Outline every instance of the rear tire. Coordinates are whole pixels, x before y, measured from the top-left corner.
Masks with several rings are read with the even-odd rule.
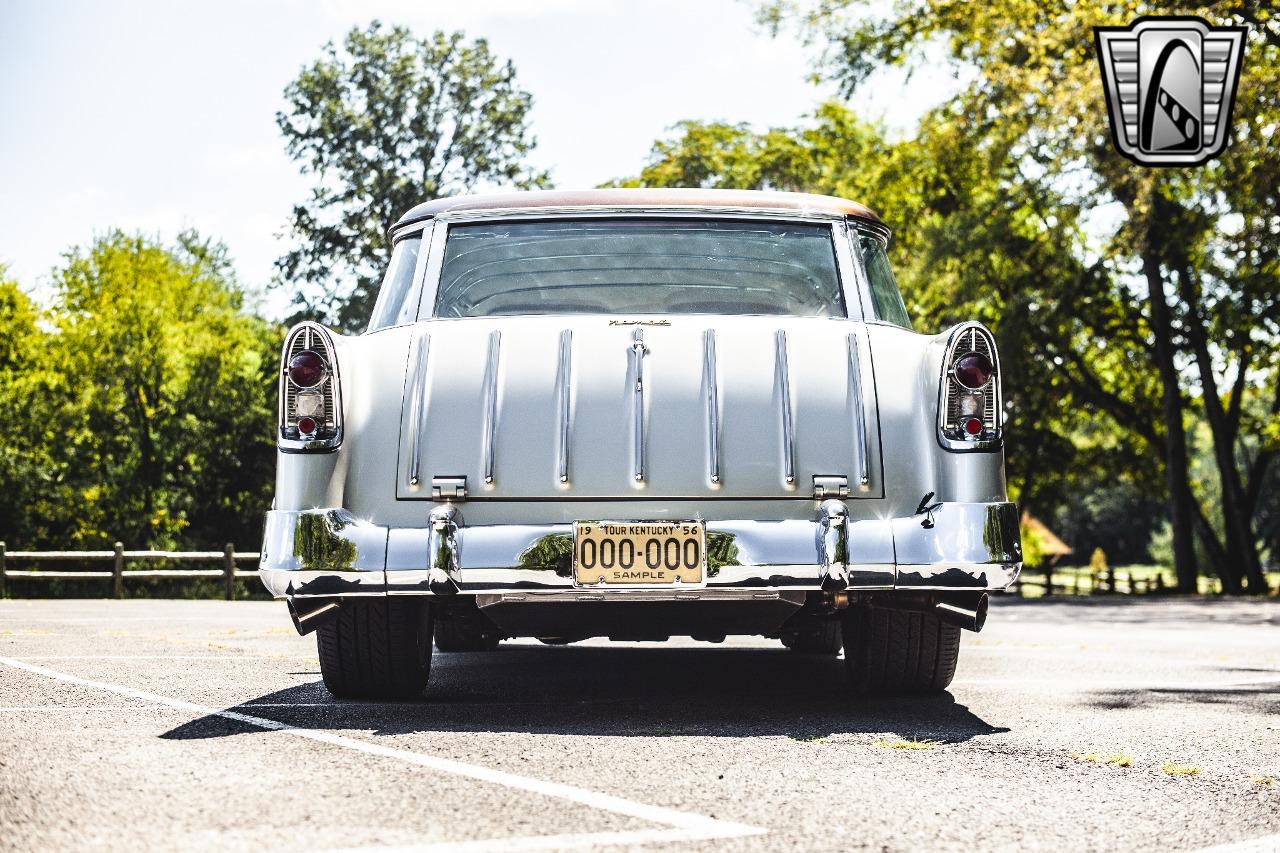
[[[854,692],[861,695],[904,693],[939,693],[946,689],[954,677],[960,644],[960,628],[943,622],[931,613],[859,607],[845,610],[842,622],[845,653],[845,665]]]
[[[496,630],[486,630],[481,619],[472,619],[457,618],[448,620],[440,619],[435,621],[434,630],[435,645],[442,652],[471,652],[492,651],[498,648],[501,638]]]
[[[428,681],[432,648],[432,617],[430,605],[418,599],[383,597],[344,600],[335,619],[317,628],[317,647],[324,685],[335,697],[365,699],[406,699],[419,698]]]

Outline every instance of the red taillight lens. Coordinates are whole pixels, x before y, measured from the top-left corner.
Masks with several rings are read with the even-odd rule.
[[[962,386],[971,390],[976,390],[982,388],[990,381],[994,371],[992,363],[986,356],[976,352],[969,352],[959,357],[954,363],[953,372],[956,379]]]
[[[322,383],[328,375],[328,369],[322,357],[314,351],[306,350],[292,357],[288,366],[288,374],[291,381],[300,388],[309,388],[314,387]]]
[[[317,428],[317,423],[312,417],[303,417],[298,420],[298,430],[303,435],[311,435],[315,433]]]

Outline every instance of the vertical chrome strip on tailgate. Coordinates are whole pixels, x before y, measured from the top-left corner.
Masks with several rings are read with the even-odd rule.
[[[425,377],[430,338],[429,333],[423,333],[415,340],[416,348],[413,371],[410,375],[410,413],[409,424],[410,440],[408,480],[410,486],[418,486],[420,481],[420,447],[426,396]]]
[[[704,366],[707,401],[709,476],[712,483],[720,483],[720,435],[718,401],[716,336],[713,328],[704,331]]]
[[[866,431],[863,392],[860,369],[860,355],[856,333],[850,333],[847,338],[848,342],[849,366],[852,397],[854,428],[854,446],[857,456],[855,463],[859,484],[864,487],[869,483],[867,438]]]
[[[563,329],[560,338],[558,365],[559,395],[559,437],[558,460],[558,475],[560,483],[566,483],[568,479],[569,441],[570,433],[571,369],[572,329]]]
[[[786,331],[779,329],[776,333],[776,358],[780,384],[780,400],[782,424],[782,437],[784,457],[784,472],[786,484],[795,483],[795,444],[792,420],[792,405],[791,401],[788,352]]]
[[[486,402],[484,426],[483,465],[484,483],[489,484],[493,483],[495,453],[499,356],[501,332],[493,329],[490,333],[486,370]]]
[[[633,332],[633,341],[631,347],[635,372],[633,433],[634,449],[634,478],[636,482],[642,482],[645,476],[644,459],[644,407],[643,384],[643,361],[646,350],[643,340],[643,330],[637,327]]]

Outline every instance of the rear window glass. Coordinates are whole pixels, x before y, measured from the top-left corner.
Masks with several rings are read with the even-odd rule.
[[[564,313],[750,314],[845,317],[846,313],[837,272],[831,228],[825,224],[715,220],[594,220],[503,221],[454,225],[449,228],[434,312],[439,318]]]
[[[417,306],[406,306],[406,300],[411,290],[422,242],[421,236],[400,240],[395,244],[389,265],[378,293],[378,297],[367,331],[373,331],[406,322],[411,322]]]
[[[883,244],[872,236],[860,235],[859,245],[868,277],[876,318],[911,330],[912,326]]]

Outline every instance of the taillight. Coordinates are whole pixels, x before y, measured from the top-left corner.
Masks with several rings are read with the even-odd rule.
[[[288,367],[288,374],[291,382],[301,388],[312,388],[322,383],[328,375],[328,368],[324,359],[316,352],[309,350],[305,350],[291,358]]]
[[[332,450],[340,444],[342,435],[342,415],[339,379],[333,338],[327,330],[315,323],[305,322],[292,329],[287,336],[283,352],[280,382],[280,418],[278,444],[284,451],[319,451]]]
[[[989,358],[978,352],[971,351],[957,358],[953,367],[953,373],[959,383],[967,389],[976,390],[980,389],[987,385],[994,373],[994,368]]]
[[[954,331],[949,339],[945,356],[939,403],[939,424],[940,440],[944,447],[953,450],[989,450],[999,446],[1002,439],[1002,404],[998,362],[994,338],[988,330],[978,324],[967,324]]]

